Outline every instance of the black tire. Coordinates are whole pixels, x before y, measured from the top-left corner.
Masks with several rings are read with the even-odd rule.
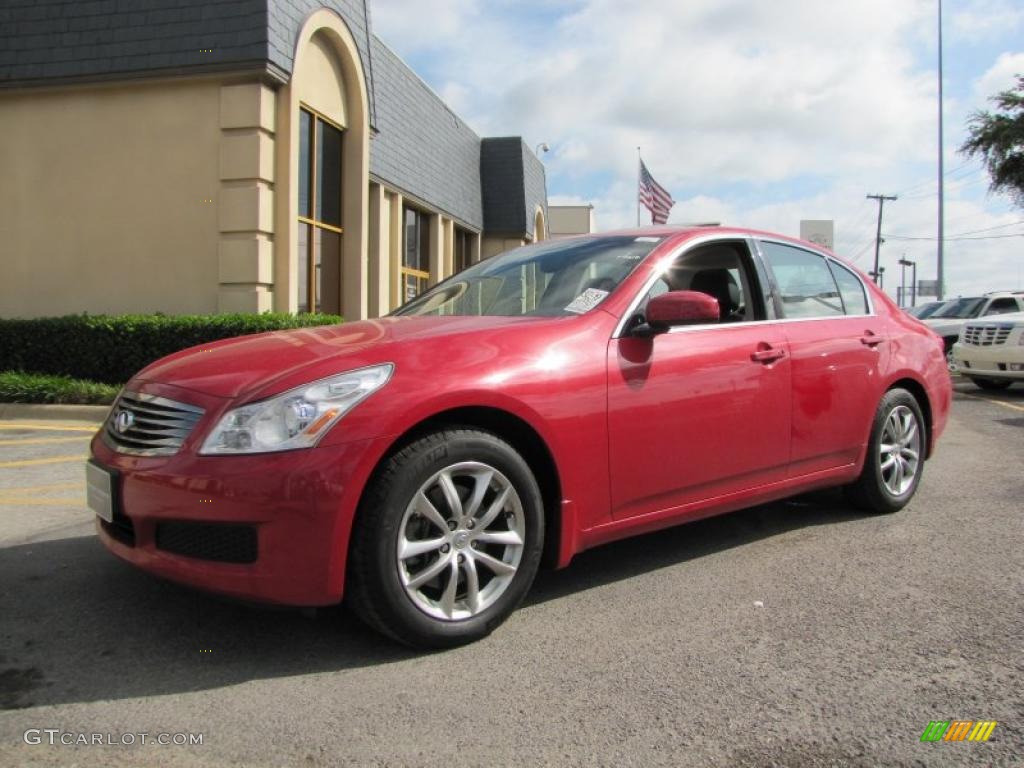
[[[419,438],[385,460],[369,484],[357,514],[351,539],[347,572],[346,600],[357,615],[373,629],[415,648],[447,648],[471,642],[487,636],[508,617],[526,595],[538,570],[543,548],[544,514],[541,492],[528,464],[508,443],[492,433],[469,428],[448,428]],[[497,471],[518,494],[524,526],[518,568],[492,603],[474,615],[458,619],[439,618],[428,614],[409,594],[402,579],[410,577],[398,555],[399,537],[407,537],[402,525],[412,525],[407,513],[422,487],[443,470],[468,462],[480,462]],[[455,582],[465,591],[466,570],[455,570]],[[462,502],[468,502],[469,489],[457,488]],[[472,552],[461,548],[460,553],[479,556],[475,540]],[[453,545],[444,550],[450,560],[457,552]],[[452,578],[446,566],[437,579]],[[473,565],[474,573],[491,574]],[[503,513],[511,521],[518,513]],[[435,564],[443,557],[437,550]],[[468,567],[451,565],[453,569]]]
[[[1009,388],[1013,382],[1006,379],[992,379],[991,378],[973,377],[969,377],[973,384],[981,389],[993,391],[1003,390]]]
[[[866,511],[879,514],[896,512],[904,507],[914,495],[922,477],[927,447],[927,435],[925,422],[919,403],[911,393],[901,388],[893,388],[884,395],[876,412],[862,471],[858,479],[846,488],[848,497],[860,508]],[[883,434],[891,414],[899,409],[909,409],[916,423],[918,439],[918,459],[911,479],[907,487],[899,493],[894,492],[887,483],[880,456]]]
[[[954,358],[953,353],[953,347],[959,337],[946,337],[944,340],[944,350],[948,369],[951,373],[955,373],[959,371],[959,367]]]

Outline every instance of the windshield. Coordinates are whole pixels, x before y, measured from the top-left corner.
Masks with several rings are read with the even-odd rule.
[[[932,316],[941,308],[945,306],[945,302],[934,302],[909,309],[908,311],[911,315],[920,319],[924,319]]]
[[[971,318],[976,316],[984,302],[984,298],[961,298],[949,302],[943,306],[931,316],[931,319],[949,318],[958,319]]]
[[[397,310],[394,314],[400,316],[419,315],[564,316],[583,313],[597,306],[617,287],[664,238],[616,235],[555,240],[515,249],[477,263],[434,287]]]

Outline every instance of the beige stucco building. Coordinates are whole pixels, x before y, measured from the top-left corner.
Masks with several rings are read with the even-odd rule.
[[[0,114],[0,317],[140,312],[191,313],[285,311],[341,312],[348,320],[385,314],[418,291],[481,258],[547,236],[544,167],[519,137],[480,138],[370,30],[366,4],[357,1],[309,2],[278,0],[171,0],[139,13],[82,14],[80,4],[42,1],[16,10],[0,37]]]
[[[548,235],[553,238],[575,236],[595,232],[594,207],[591,203],[580,205],[549,205],[547,209],[548,213],[547,226]]]

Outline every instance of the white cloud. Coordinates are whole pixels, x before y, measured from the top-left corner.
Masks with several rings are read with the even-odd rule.
[[[632,4],[614,0],[454,1],[384,0],[373,6],[377,33],[402,54],[426,57],[434,86],[482,135],[522,134],[530,146],[545,140],[552,148],[545,157],[551,198],[592,201],[599,229],[628,226],[636,223],[636,147],[640,144],[652,173],[680,199],[670,220],[675,223],[714,220],[796,234],[800,218],[834,218],[839,250],[870,266],[876,207],[864,198],[866,192],[902,193],[900,201],[886,207],[885,231],[916,237],[935,237],[936,76],[931,61],[919,62],[920,49],[934,44],[934,0],[863,0],[857,3],[808,3],[804,0],[663,0]],[[952,233],[1024,219],[1024,211],[1005,213],[1007,201],[986,199],[984,173],[955,154],[965,111],[973,105],[947,99],[947,231]],[[1020,240],[951,241],[947,247],[947,286],[954,293],[1000,288],[1017,276]],[[954,14],[950,34],[981,34],[1021,24],[1019,4],[979,0]],[[968,90],[978,105],[1024,67],[1024,53],[1006,53]],[[891,241],[883,246],[883,264],[894,263],[903,252],[921,262],[919,277],[934,276],[935,241]],[[947,82],[960,63],[947,55]]]
[[[999,92],[1009,89],[1014,86],[1018,75],[1024,75],[1024,52],[1019,53],[1003,52],[985,73],[975,80],[973,92],[977,107],[984,108],[989,107],[988,98]]]
[[[1008,30],[1024,26],[1024,8],[1017,3],[1006,0],[975,0],[952,14],[951,33],[973,41],[982,41],[990,37],[1002,35]]]

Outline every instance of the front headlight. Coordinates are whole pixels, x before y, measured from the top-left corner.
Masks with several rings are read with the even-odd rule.
[[[360,402],[388,382],[395,365],[388,363],[351,371],[310,383],[263,401],[248,404],[231,410],[224,415],[203,443],[199,454],[246,454],[290,450],[311,447],[343,416]]]

